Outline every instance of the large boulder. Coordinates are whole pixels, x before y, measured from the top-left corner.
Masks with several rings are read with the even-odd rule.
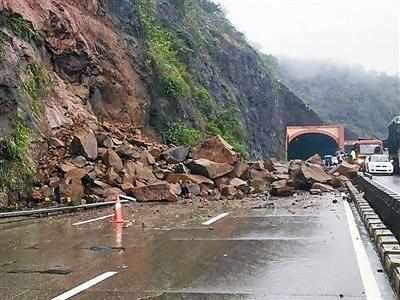
[[[319,165],[312,164],[301,161],[296,160],[291,162],[289,166],[289,174],[294,186],[301,189],[309,189],[313,183],[317,182],[326,184],[330,182],[332,178],[330,175],[325,172],[323,168]]]
[[[161,154],[161,157],[169,163],[173,163],[172,164],[184,162],[187,158],[189,153],[189,149],[187,147],[183,146],[181,146],[177,147],[171,148],[165,151]]]
[[[157,181],[158,181],[156,177],[153,172],[152,168],[147,166],[145,166],[140,162],[127,161],[125,165],[125,169],[127,173],[129,176],[138,180],[147,182],[148,183],[153,183]]]
[[[145,151],[141,152],[139,160],[142,164],[146,166],[150,166],[155,164],[155,160],[153,156],[148,151]]]
[[[193,183],[185,183],[182,185],[182,189],[183,193],[192,196],[197,196],[201,194],[201,186],[197,184]]]
[[[360,169],[360,166],[355,164],[351,164],[345,161],[344,161],[331,172],[334,173],[339,173],[339,174],[351,179],[357,176]]]
[[[231,172],[232,177],[243,178],[249,169],[249,165],[247,163],[240,161],[239,161],[234,165],[234,169],[232,173]]]
[[[331,176],[327,174],[324,170],[320,165],[312,164],[303,164],[301,167],[301,171],[304,177],[308,183],[312,184],[316,182],[321,183],[327,183],[331,180]]]
[[[233,171],[234,167],[231,165],[227,163],[219,163],[205,159],[199,159],[191,161],[188,165],[187,165],[192,172],[194,174],[201,175],[211,179],[215,179],[223,176]]]
[[[334,188],[332,186],[320,183],[315,183],[313,184],[311,189],[316,190],[320,190],[322,192],[333,192],[334,190]]]
[[[214,182],[206,177],[200,175],[186,174],[171,174],[167,175],[166,180],[167,182],[176,184],[177,183],[187,183],[187,182],[200,185],[201,184],[206,184],[211,186],[214,185]]]
[[[103,156],[103,160],[107,167],[112,167],[115,171],[119,172],[123,170],[123,163],[121,159],[118,154],[114,151],[110,149],[109,148]]]
[[[249,167],[252,169],[260,170],[264,170],[265,169],[264,166],[264,162],[262,161],[250,161],[252,162],[248,162]]]
[[[242,177],[242,179],[249,180],[255,179],[258,180],[262,180],[270,182],[274,181],[273,180],[273,175],[267,170],[263,170],[249,169],[246,175]]]
[[[97,141],[99,146],[102,147],[109,148],[113,148],[114,144],[112,139],[107,133],[101,132],[96,134]]]
[[[193,159],[197,160],[202,159],[207,159],[219,163],[224,163],[233,165],[240,160],[240,155],[234,151],[233,147],[226,142],[223,138],[219,136],[214,136],[216,137],[211,137],[206,140],[201,144],[194,149],[193,150]]]
[[[229,181],[229,185],[234,186],[236,188],[247,187],[248,185],[249,184],[245,181],[239,178],[234,178]]]
[[[238,193],[238,191],[235,186],[229,185],[222,185],[220,188],[221,195],[225,197],[229,197],[234,196]]]
[[[286,180],[278,180],[280,181],[275,181],[271,186],[271,191],[272,195],[278,196],[282,197],[289,196],[293,195],[295,191],[295,188],[291,186],[288,185],[288,181]]]
[[[275,169],[274,166],[279,163],[277,159],[275,158],[269,158],[264,160],[264,167],[271,172],[276,170]]]
[[[288,171],[293,184],[296,188],[304,189],[308,188],[308,184],[307,181],[302,172],[302,166],[304,162],[300,160],[292,160],[294,161],[290,161]]]
[[[177,194],[176,185],[171,184],[167,183],[159,183],[155,184],[147,185],[139,187],[136,187],[128,191],[128,193],[135,197],[139,202],[145,202],[164,201],[173,202],[177,201]]]
[[[81,130],[74,135],[70,146],[71,152],[72,154],[77,155],[82,155],[86,157],[86,158],[90,160],[94,160],[97,158],[98,154],[98,146],[96,136],[92,130],[88,129],[86,130]]]
[[[63,182],[60,186],[63,192],[62,193],[63,195],[66,199],[70,199],[72,202],[79,203],[81,199],[84,195],[84,186],[82,180],[82,178],[86,176],[87,172],[85,169],[75,168],[74,168],[65,173]]]
[[[128,143],[123,143],[123,144],[119,146],[116,150],[116,153],[121,157],[127,159],[132,159],[130,158],[138,159],[142,156],[141,155],[137,148],[132,145]]]
[[[306,162],[312,163],[310,164],[322,165],[322,160],[319,154],[315,154],[306,160],[308,161]]]
[[[271,172],[283,174],[286,173],[288,173],[288,167],[280,163],[277,159],[273,158],[268,159],[264,160],[264,168]]]

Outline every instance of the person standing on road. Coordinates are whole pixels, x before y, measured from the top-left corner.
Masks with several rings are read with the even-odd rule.
[[[351,152],[351,159],[353,163],[356,161],[356,152],[354,148],[353,148]]]

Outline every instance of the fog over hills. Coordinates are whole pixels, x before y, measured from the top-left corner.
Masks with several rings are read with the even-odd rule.
[[[327,122],[343,124],[358,137],[366,138],[370,137],[387,138],[387,125],[392,118],[400,113],[400,81],[399,77],[372,71],[366,71],[362,66],[346,66],[327,61],[306,60],[282,57],[277,60],[268,55],[269,63],[274,73],[299,96]]]

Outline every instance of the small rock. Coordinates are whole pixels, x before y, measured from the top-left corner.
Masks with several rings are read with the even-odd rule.
[[[133,184],[131,183],[123,183],[122,185],[121,183],[121,188],[124,192],[128,192],[134,188]]]
[[[49,145],[55,148],[61,148],[65,147],[65,143],[61,140],[57,138],[53,137],[49,139]]]
[[[251,161],[253,162],[248,162],[249,167],[256,170],[264,170],[264,162],[262,161]]]
[[[180,174],[189,174],[190,172],[190,170],[182,163],[177,164],[174,168],[174,172]]]
[[[230,185],[222,185],[220,190],[221,190],[222,197],[223,196],[227,197],[236,195],[237,191],[237,190],[234,186]]]
[[[194,183],[187,183],[182,185],[183,191],[185,193],[190,195],[194,195],[195,196],[200,195],[201,191],[201,189],[199,185]]]
[[[87,161],[85,157],[83,156],[78,156],[74,158],[73,158],[71,162],[72,162],[73,165],[79,168],[82,168],[86,166],[88,162]]]
[[[109,148],[102,158],[104,162],[108,167],[112,167],[115,171],[119,172],[123,170],[123,163],[121,159],[116,152],[110,149]]]
[[[97,133],[96,136],[97,141],[99,146],[107,148],[113,148],[114,144],[112,138],[106,133]]]
[[[135,159],[140,159],[141,155],[134,146],[130,145],[132,144],[125,143],[121,145],[116,149],[116,152],[120,157],[128,159],[134,158]]]

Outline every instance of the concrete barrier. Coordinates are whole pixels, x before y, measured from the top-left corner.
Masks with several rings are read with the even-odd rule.
[[[400,195],[394,193],[383,186],[366,177],[362,176],[359,176],[352,181],[357,187],[358,190],[364,192],[369,204],[373,208],[377,215],[381,218],[384,223],[393,233],[400,240]]]
[[[398,296],[400,295],[400,245],[396,236],[399,236],[400,230],[395,237],[391,228],[398,230],[400,226],[393,226],[395,222],[392,218],[395,218],[397,213],[394,207],[397,203],[398,199],[396,199],[397,195],[394,195],[374,184],[369,185],[371,180],[367,178],[359,178],[355,180],[359,188],[365,193],[365,197],[350,181],[346,184],[352,200],[363,222],[369,233],[371,238],[374,242],[385,270],[387,273],[393,287]],[[389,220],[388,225],[384,220]]]

